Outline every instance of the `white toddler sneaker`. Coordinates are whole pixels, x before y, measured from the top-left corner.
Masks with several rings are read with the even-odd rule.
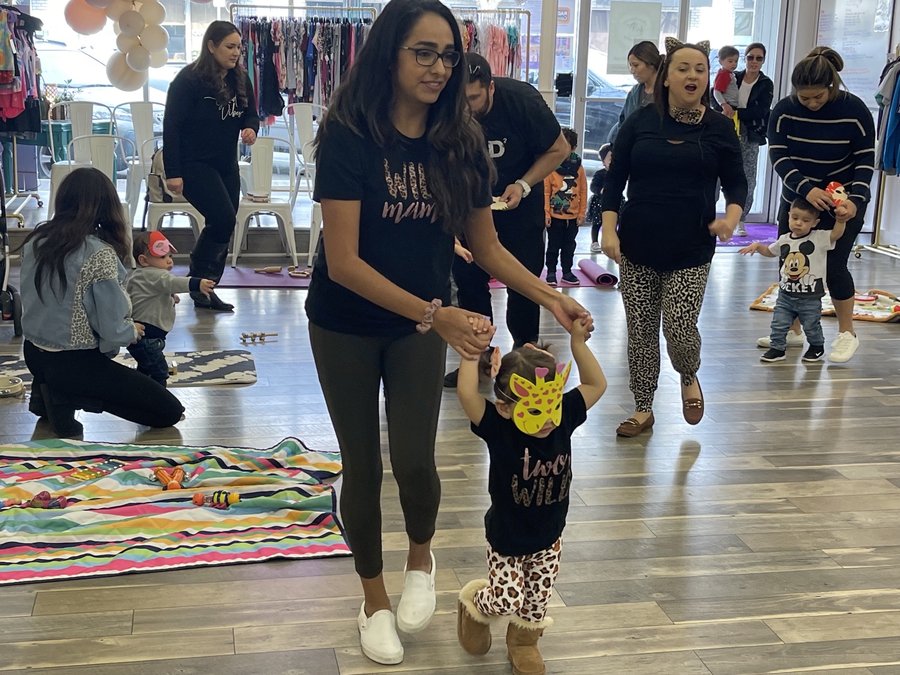
[[[836,363],[843,363],[848,361],[853,357],[859,346],[859,338],[850,332],[840,332],[831,345],[831,351],[829,355],[829,361]]]
[[[404,656],[404,650],[397,633],[394,614],[391,610],[385,609],[375,612],[371,617],[367,617],[365,611],[365,602],[363,602],[358,618],[358,627],[360,635],[360,643],[363,654],[371,660],[379,664],[390,665],[402,663]]]
[[[405,571],[404,589],[397,610],[397,628],[410,635],[421,631],[428,625],[435,611],[436,603],[435,585],[436,565],[433,553],[431,553],[431,569],[430,573],[422,571]]]
[[[786,338],[787,347],[802,347],[805,343],[805,336],[803,332],[799,334],[796,333],[792,330],[788,330]],[[760,348],[767,349],[771,348],[770,336],[766,336],[758,339],[756,344]]]

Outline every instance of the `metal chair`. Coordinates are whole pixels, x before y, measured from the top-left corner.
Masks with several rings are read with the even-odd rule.
[[[142,149],[147,141],[162,134],[162,125],[165,106],[163,104],[145,101],[135,101],[119,104],[113,110],[113,117],[117,134],[128,137],[128,126],[132,129],[135,148]],[[148,155],[145,166],[140,155],[125,157],[126,167],[126,192],[125,197],[129,207],[130,217],[133,222],[141,195],[140,188],[150,169]]]
[[[71,124],[71,139],[93,135],[95,131],[95,124],[107,123],[106,133],[113,135],[113,117],[112,108],[106,104],[89,101],[62,101],[50,106],[48,125],[50,154],[52,163],[50,170],[50,183],[48,203],[48,218],[53,216],[56,189],[65,176],[77,162],[66,152],[62,155],[64,159],[57,159],[60,150],[67,150],[68,145],[64,148],[57,147],[53,127],[61,127],[65,124]],[[57,114],[56,110],[61,110],[63,114]]]
[[[147,202],[147,230],[151,231],[159,229],[162,219],[167,215],[171,219],[176,215],[183,215],[188,218],[196,238],[199,238],[201,230],[205,227],[205,218],[193,205],[186,202]],[[148,178],[151,168],[151,162],[153,154],[160,146],[160,137],[154,137],[146,140],[141,146],[140,163],[145,170],[144,175],[144,181]]]
[[[247,234],[247,224],[250,218],[259,215],[271,215],[276,218],[284,247],[294,266],[297,266],[297,255],[292,216],[292,206],[290,202],[273,201],[274,176],[273,167],[273,154],[276,140],[290,148],[290,143],[285,139],[271,136],[259,137],[251,148],[251,160],[252,180],[249,194],[268,195],[268,201],[264,202],[251,201],[248,197],[242,197],[237,211],[236,224],[231,265],[235,268]],[[292,151],[289,155],[289,175],[292,183],[295,175],[295,158]]]

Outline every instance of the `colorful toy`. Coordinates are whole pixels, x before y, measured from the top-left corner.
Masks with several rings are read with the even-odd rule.
[[[236,493],[232,493],[222,490],[218,490],[209,495],[205,495],[201,493],[195,493],[191,501],[197,506],[208,506],[222,510],[228,509],[232,505],[240,502],[240,495]]]
[[[249,333],[241,333],[241,343],[246,344],[247,342],[254,343],[258,342],[262,343],[266,342],[266,337],[274,337],[279,336],[277,332],[273,333],[257,332],[253,332]]]
[[[88,481],[97,479],[107,475],[118,469],[124,465],[122,461],[110,459],[77,470],[70,474],[70,478],[80,481]]]
[[[159,467],[154,470],[154,475],[163,486],[164,490],[182,489],[182,482],[185,476],[184,470],[179,467],[172,469],[166,469]]]
[[[66,507],[68,503],[67,497],[63,496],[53,497],[48,491],[42,491],[27,501],[8,499],[3,502],[3,508],[10,508],[15,507],[28,508],[55,509],[61,509]]]
[[[835,206],[838,206],[848,199],[849,197],[843,185],[836,181],[832,181],[826,186],[825,190],[831,198]]]

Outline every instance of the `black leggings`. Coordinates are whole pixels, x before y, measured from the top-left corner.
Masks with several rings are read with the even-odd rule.
[[[835,300],[846,300],[855,296],[855,284],[847,265],[850,256],[856,239],[861,231],[865,220],[865,205],[859,205],[856,216],[847,223],[844,234],[835,244],[835,248],[827,252],[826,283],[831,297]],[[790,204],[782,199],[778,214],[778,232],[779,236],[788,232],[788,227]],[[834,216],[832,211],[819,212],[820,221],[817,228],[831,230],[834,225]]]
[[[96,400],[102,403],[103,410],[121,418],[146,426],[158,428],[172,426],[180,420],[184,408],[178,399],[163,386],[146,376],[105,356],[97,349],[52,352],[42,350],[26,339],[24,343],[24,355],[27,367],[33,376],[33,388],[45,383],[52,392],[56,392],[70,398],[83,398]]]
[[[310,323],[309,330],[312,350],[319,379],[342,455],[343,483],[340,500],[340,510],[358,576],[369,579],[377,577],[383,570],[382,547],[381,488],[383,472],[380,431],[379,395],[383,383],[391,468],[399,489],[399,497],[409,539],[420,544],[430,541],[434,535],[441,490],[434,459],[434,449],[441,395],[446,344],[434,331],[421,335],[417,333],[397,338],[360,336],[330,331]]]
[[[225,169],[201,162],[185,163],[182,173],[184,196],[204,217],[209,238],[218,243],[228,243],[236,225],[236,213],[240,198],[240,176],[237,162]]]
[[[544,266],[544,227],[514,223],[496,225],[500,243],[535,276],[539,276]],[[490,275],[474,263],[467,263],[458,256],[454,256],[453,273],[457,286],[459,307],[490,317],[493,323],[493,315],[489,285]],[[540,306],[512,289],[508,289],[506,324],[517,348],[529,342],[536,343],[539,336]]]

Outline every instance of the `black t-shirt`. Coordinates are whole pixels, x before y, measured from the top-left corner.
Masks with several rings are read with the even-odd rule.
[[[495,91],[491,110],[481,121],[488,146],[488,152],[495,164],[497,171],[497,181],[493,188],[493,196],[501,196],[507,187],[522,177],[531,168],[537,157],[548,151],[558,138],[561,131],[558,121],[538,91],[527,83],[507,78],[494,78]],[[493,211],[494,221],[497,225],[508,223],[533,225],[544,228],[544,203],[543,186],[540,182],[516,209],[508,212]]]
[[[715,250],[715,238],[707,227],[716,218],[716,181],[720,180],[728,204],[744,205],[747,195],[747,181],[744,173],[740,147],[731,119],[707,109],[700,123],[694,125],[678,122],[667,114],[661,118],[657,107],[651,105],[640,109],[626,119],[618,134],[612,161],[604,186],[602,205],[604,211],[619,211],[619,232],[622,254],[632,262],[665,271],[696,267],[710,262]],[[626,180],[628,184],[628,199],[623,208],[621,202]]]
[[[485,516],[486,538],[494,550],[505,556],[529,555],[550,547],[561,535],[565,526],[572,478],[571,435],[586,419],[586,404],[578,388],[563,394],[560,426],[543,439],[522,433],[512,421],[500,416],[493,403],[487,402],[481,424],[471,424],[472,431],[486,442],[490,456],[489,483],[491,506]]]
[[[219,105],[216,101],[217,91],[196,74],[188,65],[177,74],[168,89],[163,129],[164,159],[166,176],[170,178],[181,177],[184,164],[191,162],[202,162],[224,169],[237,165],[237,144],[241,130],[245,128],[259,131],[259,119],[255,105],[252,85],[247,75],[243,74],[248,100],[246,108],[239,108],[235,97],[226,105]]]
[[[330,122],[318,147],[314,200],[361,201],[358,250],[360,258],[393,283],[428,302],[437,297],[449,305],[450,294],[449,279],[453,254],[453,236],[444,230],[427,183],[427,167],[430,150],[426,137],[411,139],[400,136],[382,149],[371,138],[363,138],[336,122]],[[323,237],[320,244],[305,308],[310,321],[325,329],[343,333],[374,336],[399,336],[415,332],[415,322],[382,308],[330,279]],[[484,190],[474,202],[479,207],[489,206],[488,180],[485,166]]]

